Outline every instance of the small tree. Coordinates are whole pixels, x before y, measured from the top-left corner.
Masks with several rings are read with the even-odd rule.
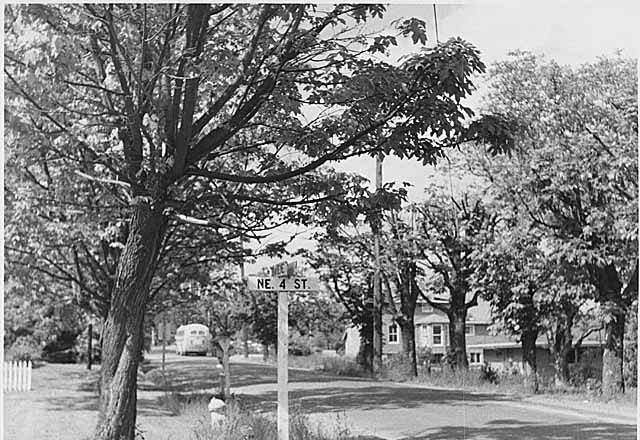
[[[208,325],[214,342],[218,344],[222,352],[222,361],[224,376],[223,394],[225,399],[230,396],[231,373],[230,364],[230,351],[232,340],[242,331],[243,327],[249,316],[248,299],[244,294],[243,282],[233,270],[223,267],[211,275],[212,281],[208,286],[200,292],[201,303],[208,320]]]

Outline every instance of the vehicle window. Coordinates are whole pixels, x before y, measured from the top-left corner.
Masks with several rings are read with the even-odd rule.
[[[199,331],[198,333],[199,335],[203,335],[206,333],[203,331]]]
[[[190,335],[197,335],[198,332],[194,330],[190,332]]]
[[[180,330],[176,332],[177,336],[182,336],[184,335],[184,331],[182,330]]]

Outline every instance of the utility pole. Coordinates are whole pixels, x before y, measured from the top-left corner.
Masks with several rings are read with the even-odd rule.
[[[88,333],[87,354],[87,369],[90,370],[92,369],[92,340],[93,328],[92,321],[90,321],[88,325]]]
[[[166,326],[167,326],[166,311],[162,311],[162,358],[161,367],[163,378],[165,377],[165,367],[166,347],[166,333],[167,335]]]
[[[248,342],[249,324],[246,322],[242,324],[241,334],[243,345],[243,354],[245,358],[248,358],[249,353]],[[240,264],[240,272],[242,284],[242,289],[243,299],[246,297],[247,293],[245,275],[244,256]]]
[[[375,265],[373,297],[373,360],[372,367],[374,375],[379,374],[382,368],[382,305],[381,282],[380,234],[381,222],[380,215],[380,211],[378,210],[378,217],[375,221],[377,222],[374,232],[374,243]],[[376,157],[376,193],[380,192],[382,188],[382,167],[383,157],[380,152]]]

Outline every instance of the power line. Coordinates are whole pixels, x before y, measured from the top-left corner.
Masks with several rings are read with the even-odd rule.
[[[439,43],[438,24],[437,19],[436,4],[433,4],[434,21],[435,27],[436,42]]]

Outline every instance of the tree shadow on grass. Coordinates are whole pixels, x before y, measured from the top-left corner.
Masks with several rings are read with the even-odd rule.
[[[86,394],[88,395],[77,396],[49,397],[45,399],[49,410],[54,411],[98,411],[98,401],[97,396]]]
[[[482,427],[470,427],[460,426],[442,427],[428,431],[418,436],[409,437],[405,440],[443,440],[466,439],[481,439],[504,440],[519,439],[526,440],[530,439],[567,440],[630,440],[636,438],[636,426],[625,424],[599,423],[581,423],[559,424],[552,425],[531,423],[510,419],[508,420],[495,420]]]

